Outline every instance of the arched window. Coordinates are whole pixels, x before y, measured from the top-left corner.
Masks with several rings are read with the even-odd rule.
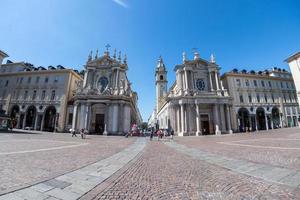
[[[164,79],[163,75],[160,75],[160,80],[164,80]]]
[[[52,90],[51,96],[51,100],[54,100],[55,98],[55,90]]]

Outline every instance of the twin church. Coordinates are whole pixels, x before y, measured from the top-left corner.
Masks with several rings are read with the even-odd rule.
[[[225,132],[232,133],[231,122],[232,109],[230,103],[231,98],[229,96],[227,90],[225,90],[220,80],[219,67],[216,63],[213,54],[211,57],[210,61],[205,60],[200,57],[198,52],[195,52],[193,60],[188,60],[184,52],[182,56],[182,64],[177,65],[173,68],[176,75],[176,80],[168,90],[167,70],[162,58],[159,58],[155,73],[156,81],[155,80],[156,90],[156,106],[154,112],[150,118],[149,122],[161,129],[170,129],[174,130],[175,134],[179,136],[210,134],[220,134]]]

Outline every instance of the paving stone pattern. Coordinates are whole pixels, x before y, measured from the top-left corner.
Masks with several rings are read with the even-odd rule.
[[[174,142],[170,143],[164,143],[177,150],[194,158],[213,164],[226,168],[233,171],[255,177],[260,178],[266,181],[282,184],[293,187],[300,187],[300,170],[294,170],[276,167],[269,165],[264,164],[260,164],[253,162],[243,160],[239,160],[225,157],[214,154],[201,151],[197,149],[187,147],[183,145]]]
[[[263,181],[262,179],[234,172],[230,170],[187,155],[178,151],[174,151],[174,148],[169,147],[161,142],[154,141],[149,142],[144,152],[131,167],[116,179],[104,190],[99,193],[94,199],[169,199],[224,199],[228,200],[237,199],[269,199],[273,200],[278,199],[300,199],[300,192],[299,188],[291,187]]]
[[[176,137],[175,139],[178,143],[207,152],[225,156],[231,158],[259,163],[296,170],[300,170],[300,128],[287,128],[285,129],[280,129],[247,133],[228,135],[218,137],[214,136],[194,137]],[[249,146],[227,145],[229,144],[236,144],[257,146],[256,148]],[[293,149],[280,149],[268,148],[272,147],[295,148]]]
[[[55,178],[32,186],[27,188],[23,189],[4,195],[0,196],[0,200],[46,200],[74,200],[79,198],[109,177],[114,173],[120,169],[131,160],[141,152],[146,144],[145,138],[139,138],[134,144],[108,158],[102,160],[90,165],[74,171]]]
[[[39,182],[47,180],[77,169],[108,157],[119,152],[134,142],[135,138],[114,137],[96,136],[88,135],[87,139],[83,140],[78,137],[73,139],[70,134],[54,134],[50,133],[44,134],[4,134],[0,133],[0,194],[26,187]],[[59,149],[43,151],[30,152],[19,154],[1,155],[1,153],[23,151],[32,151],[55,147],[63,147]],[[74,144],[88,144],[69,148],[63,148]]]

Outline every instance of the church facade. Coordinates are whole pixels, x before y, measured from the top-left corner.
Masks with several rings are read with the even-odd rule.
[[[155,73],[156,81],[156,100],[155,117],[152,117],[152,121],[154,120],[157,127],[155,128],[166,129],[173,129],[176,135],[180,136],[191,135],[232,133],[231,123],[232,111],[231,99],[228,95],[227,90],[224,89],[220,80],[219,70],[220,68],[216,63],[214,58],[212,55],[210,61],[200,58],[199,53],[195,51],[193,60],[188,60],[185,53],[183,53],[183,63],[175,66],[174,71],[176,74],[176,80],[169,90],[167,88],[167,71],[162,59],[163,58],[159,58]]]
[[[98,51],[93,59],[91,53],[85,66],[84,81],[78,82],[74,97],[73,105],[72,120],[72,129],[78,130],[85,129],[89,131],[89,133],[119,135],[129,132],[132,124],[137,124],[141,123],[141,116],[137,106],[138,96],[132,89],[126,73],[128,69],[126,54],[122,60],[120,52],[117,59],[116,51],[111,57],[107,48],[103,56],[98,57]]]

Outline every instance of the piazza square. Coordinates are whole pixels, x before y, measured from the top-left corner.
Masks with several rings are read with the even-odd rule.
[[[238,1],[198,0],[178,1],[166,0],[136,1],[132,0],[80,1],[40,1],[36,0],[20,1],[13,0],[0,2],[1,15],[0,46],[0,200],[193,200],[300,200],[300,25],[299,1]]]

